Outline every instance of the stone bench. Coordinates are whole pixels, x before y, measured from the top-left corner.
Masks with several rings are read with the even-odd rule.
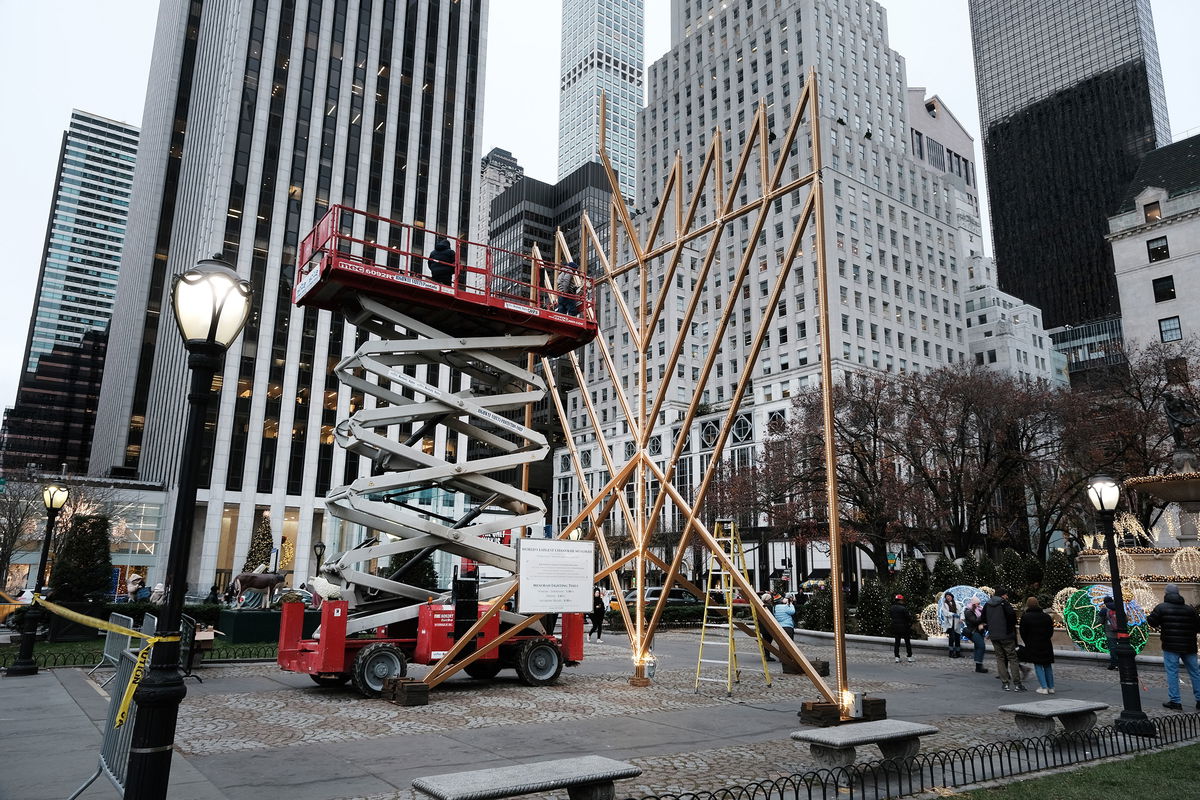
[[[599,756],[585,756],[486,769],[445,774],[415,779],[412,783],[414,789],[437,800],[489,800],[543,792],[566,788],[570,800],[613,800],[615,794],[614,781],[639,776],[642,770],[630,764]]]
[[[891,719],[849,724],[816,730],[804,730],[791,733],[791,739],[809,743],[811,754],[820,768],[832,769],[852,765],[856,759],[855,747],[859,745],[874,744],[878,746],[883,758],[907,761],[920,750],[920,736],[937,733],[939,729],[934,726]]]
[[[1055,733],[1055,717],[1061,720],[1064,730],[1073,733],[1090,731],[1096,725],[1097,719],[1096,712],[1108,709],[1108,704],[1098,702],[1063,699],[1055,699],[999,706],[999,711],[1015,713],[1015,723],[1019,733],[1027,737],[1047,736]]]

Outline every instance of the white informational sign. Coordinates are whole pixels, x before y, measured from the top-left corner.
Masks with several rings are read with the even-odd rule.
[[[592,595],[593,587],[595,542],[557,539],[521,538],[517,540],[518,577],[520,584],[518,596],[518,614],[544,613],[591,612],[593,607]]]

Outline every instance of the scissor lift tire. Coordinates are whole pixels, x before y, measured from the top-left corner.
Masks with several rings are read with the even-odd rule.
[[[399,647],[387,642],[378,642],[362,648],[354,659],[351,679],[356,689],[363,695],[370,698],[378,697],[382,692],[385,681],[389,678],[404,677],[407,672],[407,661],[403,651]]]
[[[516,665],[517,672],[522,681],[529,686],[541,686],[554,683],[561,673],[563,666],[562,654],[555,643],[546,639],[533,639],[522,644],[518,653]]]

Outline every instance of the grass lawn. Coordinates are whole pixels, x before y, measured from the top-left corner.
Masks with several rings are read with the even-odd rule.
[[[1094,800],[1098,797],[1118,797],[1121,791],[1152,789],[1153,797],[1195,797],[1200,780],[1200,745],[1192,745],[1117,762],[1088,767],[1048,777],[1021,781],[999,788],[975,791],[961,795],[972,800]]]

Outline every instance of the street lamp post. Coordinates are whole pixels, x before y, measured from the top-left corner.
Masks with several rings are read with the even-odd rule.
[[[226,350],[241,331],[250,313],[251,286],[218,257],[204,260],[174,279],[172,302],[176,321],[187,351],[191,378],[188,419],[182,446],[174,518],[167,563],[167,592],[164,604],[165,614],[159,624],[163,636],[178,636],[187,584],[188,563],[196,504],[198,462],[213,379],[223,361]],[[137,705],[127,776],[125,800],[162,800],[167,797],[172,751],[179,705],[186,693],[183,678],[178,669],[179,641],[160,642],[153,650],[150,668],[135,694]]]
[[[1096,476],[1088,484],[1088,496],[1099,517],[1104,532],[1111,577],[1112,593],[1117,626],[1115,648],[1122,692],[1123,709],[1116,723],[1117,729],[1128,734],[1142,736],[1157,736],[1156,728],[1142,709],[1134,649],[1130,643],[1116,547],[1114,519],[1116,508],[1120,495],[1120,485],[1107,476]]]
[[[33,654],[37,631],[43,617],[42,607],[33,602],[26,610],[18,657],[6,670],[6,676],[11,677],[37,674],[38,670]],[[34,589],[35,595],[39,595],[43,590],[48,559],[56,518],[68,499],[68,489],[54,485],[47,485],[43,492],[43,499],[47,514],[47,520]]]
[[[323,563],[323,557],[327,548],[324,542],[318,539],[312,546],[313,551],[316,557],[316,571],[318,574]]]

